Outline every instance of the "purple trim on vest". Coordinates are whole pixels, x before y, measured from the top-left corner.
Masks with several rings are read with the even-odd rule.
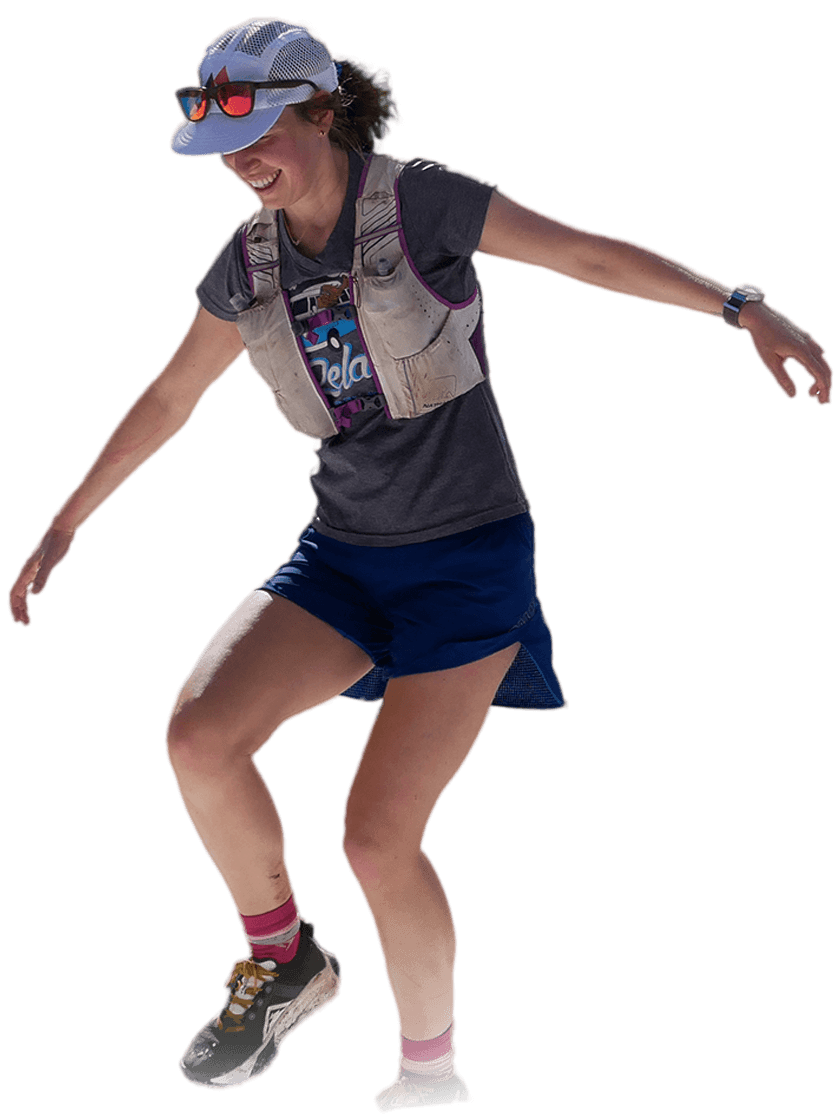
[[[280,258],[273,261],[251,265],[250,258],[247,247],[247,225],[243,227],[241,235],[241,247],[242,257],[246,272],[246,276],[248,281],[252,296],[256,296],[252,276],[256,272],[280,267]],[[278,240],[278,250],[279,248],[279,238]]]
[[[351,280],[354,306],[356,310],[356,323],[358,336],[363,350],[367,358],[372,377],[377,390],[382,399],[385,413],[388,419],[394,419],[390,411],[386,395],[383,389],[365,339],[358,311],[359,301],[359,287],[358,280],[351,272]],[[363,195],[367,177],[371,166],[371,156],[369,156],[364,165],[357,194],[357,202]]]
[[[372,163],[372,155],[368,155],[364,164],[360,180],[360,184],[357,198],[362,196],[367,177]]]
[[[246,270],[248,277],[249,284],[253,294],[253,285],[251,277],[253,273],[280,267],[280,260],[275,260],[269,262],[251,266],[246,265]]]
[[[406,260],[415,277],[422,285],[438,302],[452,310],[465,308],[474,302],[479,292],[478,284],[471,296],[463,302],[457,303],[449,301],[436,292],[426,281],[416,267],[407,246],[401,216],[401,206],[399,194],[399,175],[394,188],[400,245]]]
[[[306,368],[309,374],[310,379],[327,411],[328,415],[332,416],[332,408],[313,371],[301,338],[295,333],[295,340]],[[294,319],[292,313],[289,295],[285,289],[281,288],[284,304],[290,326],[294,330]]]
[[[398,223],[388,226],[384,226],[362,235],[354,239],[354,245],[362,244],[366,241],[374,239],[381,239],[385,233],[399,232],[401,227]]]
[[[477,325],[470,338],[469,342],[476,356],[485,379],[489,381],[490,377],[483,332],[483,313]]]
[[[252,296],[255,294],[251,280],[251,273],[249,269],[250,259],[247,247],[247,225],[244,225],[241,234],[241,253],[246,272],[246,276],[248,281]]]
[[[364,335],[358,310],[359,304],[359,281],[352,273],[350,277],[352,286],[354,306],[356,310],[356,323],[357,333],[363,350],[367,358],[369,368],[378,393],[382,397],[384,411],[388,419],[393,419],[388,404],[387,397],[383,389],[377,373],[375,364],[369,351]]]

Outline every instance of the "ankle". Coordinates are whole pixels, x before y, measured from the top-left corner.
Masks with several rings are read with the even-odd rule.
[[[271,911],[256,915],[241,915],[246,935],[251,946],[253,960],[263,960],[270,959],[281,965],[289,963],[295,958],[300,940],[300,922],[293,895],[286,902]]]
[[[452,1036],[452,1024],[441,1035],[425,1040],[412,1040],[401,1036],[401,1071],[410,1078],[440,1081],[450,1078],[454,1075]]]

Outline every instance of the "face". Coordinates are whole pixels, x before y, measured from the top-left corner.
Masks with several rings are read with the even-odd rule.
[[[223,156],[224,161],[259,197],[262,205],[272,209],[287,208],[304,197],[312,189],[318,178],[323,158],[330,145],[319,133],[319,126],[302,120],[291,107],[286,107],[275,125],[256,143],[241,151]]]

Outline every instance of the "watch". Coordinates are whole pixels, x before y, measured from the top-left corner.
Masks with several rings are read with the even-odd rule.
[[[733,326],[740,328],[739,313],[745,302],[762,302],[764,298],[764,293],[756,287],[748,285],[741,285],[731,294],[723,306],[722,314],[726,322]]]

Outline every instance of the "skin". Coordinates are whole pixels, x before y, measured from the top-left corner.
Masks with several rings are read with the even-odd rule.
[[[573,229],[527,209],[496,193],[492,198],[479,249],[490,254],[546,267],[593,285],[720,316],[722,307],[733,289],[696,275],[682,266],[633,245]],[[823,403],[830,402],[831,371],[814,339],[764,303],[747,303],[738,314],[741,326],[749,330],[759,355],[784,390],[793,398],[797,389],[782,364],[788,357],[797,359],[815,379],[809,393]]]
[[[188,811],[242,914],[259,914],[281,905],[292,892],[283,857],[283,832],[273,802],[252,761],[257,750],[287,719],[344,691],[372,666],[364,651],[292,603],[258,590],[247,598],[204,653],[178,699],[169,732],[170,755]],[[404,1035],[418,1040],[439,1035],[452,1022],[452,979],[455,937],[445,893],[421,846],[425,826],[440,794],[466,757],[518,646],[514,644],[485,660],[454,669],[397,679],[390,683],[351,790],[347,809],[345,851],[376,919]],[[27,593],[41,593],[53,568],[66,554],[76,530],[111,492],[184,424],[204,392],[244,348],[236,327],[200,310],[173,359],[129,412],[25,565],[10,595],[14,620],[29,624]],[[718,315],[730,290],[634,245],[575,230],[532,212],[496,193],[491,200],[479,250],[548,268],[598,286]],[[340,215],[347,183],[347,156],[328,142],[332,112],[323,112],[308,123],[288,110],[260,142],[223,159],[268,208],[280,208],[301,250],[314,258],[323,249]],[[814,378],[809,394],[828,404],[832,374],[814,340],[765,304],[747,304],[739,315],[763,362],[790,397],[796,393],[783,361],[794,357]],[[266,188],[250,185],[272,177]]]
[[[283,209],[289,231],[304,254],[315,257],[323,250],[341,213],[348,180],[348,158],[346,153],[330,144],[328,137],[334,114],[329,110],[317,114],[312,123],[304,122],[295,111],[284,111],[277,123],[255,144],[241,151],[223,156],[224,163],[253,190],[263,205],[270,209]],[[250,184],[275,176],[269,187],[260,189]]]

